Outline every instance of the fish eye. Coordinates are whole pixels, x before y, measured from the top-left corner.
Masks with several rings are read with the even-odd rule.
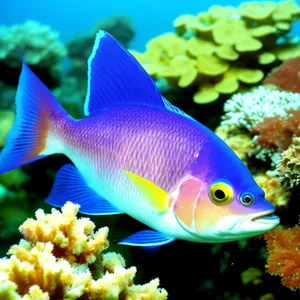
[[[218,183],[213,183],[210,188],[210,197],[213,202],[218,205],[223,205],[229,203],[233,198],[233,191],[231,186],[223,182],[216,182]]]
[[[254,197],[251,193],[247,192],[248,193],[242,193],[240,197],[240,202],[245,206],[251,206],[254,202]]]

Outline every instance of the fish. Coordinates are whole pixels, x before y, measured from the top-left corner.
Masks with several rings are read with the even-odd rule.
[[[88,61],[87,93],[84,104],[84,117],[76,120],[62,107],[42,81],[33,73],[20,54],[22,65],[16,96],[16,118],[0,156],[0,174],[53,154],[64,154],[72,161],[65,165],[57,172],[52,189],[45,201],[52,206],[61,207],[68,201],[79,204],[81,213],[89,215],[103,215],[126,214],[146,225],[147,229],[135,233],[121,240],[118,244],[131,246],[156,247],[170,243],[177,239],[193,242],[206,243],[216,243],[234,241],[259,235],[277,226],[280,220],[275,214],[275,208],[265,197],[264,191],[258,186],[249,170],[228,145],[212,131],[163,97],[152,79],[129,51],[124,48],[115,38],[106,32],[100,30],[96,35],[94,46]]]

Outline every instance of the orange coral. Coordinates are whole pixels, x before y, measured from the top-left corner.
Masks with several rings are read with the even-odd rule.
[[[300,226],[295,226],[295,227],[287,229],[276,228],[264,234],[267,245],[267,250],[269,254],[267,261],[267,271],[272,275],[277,275],[282,277],[282,282],[283,286],[293,289],[300,288]]]
[[[286,119],[278,115],[270,118],[265,118],[263,122],[255,126],[251,129],[251,133],[257,136],[256,142],[264,148],[272,149],[282,151],[286,150],[292,142],[293,135],[300,136],[300,111],[294,110],[288,111],[289,117]]]
[[[282,63],[282,65],[276,69],[267,76],[263,82],[264,85],[271,85],[276,87],[282,90],[288,91],[296,93],[300,93],[300,57],[295,57],[297,58],[290,59]]]

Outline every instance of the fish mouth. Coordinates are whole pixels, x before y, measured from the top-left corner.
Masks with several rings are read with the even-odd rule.
[[[274,215],[275,209],[271,209],[262,212],[258,212],[250,214],[241,218],[237,216],[230,216],[222,218],[216,225],[216,230],[215,232],[216,236],[220,237],[224,240],[228,240],[229,241],[252,237],[257,235],[262,234],[272,229],[277,226],[281,222],[278,216]]]
[[[278,225],[280,221],[279,217],[274,214],[274,210],[264,212],[255,214],[251,216],[250,220],[253,222],[261,224],[270,225],[274,225],[274,226]]]

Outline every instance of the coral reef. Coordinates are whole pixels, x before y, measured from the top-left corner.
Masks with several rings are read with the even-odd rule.
[[[176,29],[177,33],[167,33],[150,40],[147,45],[145,53],[132,52],[154,79],[165,78],[170,85],[182,88],[192,87],[194,91],[193,99],[196,104],[213,102],[223,94],[228,95],[247,89],[251,86],[259,84],[265,76],[274,66],[278,66],[280,62],[300,55],[300,43],[288,39],[288,35],[292,22],[300,18],[300,9],[294,1],[283,1],[278,3],[267,1],[269,2],[245,2],[236,8],[229,6],[213,6],[206,12],[200,12],[197,16],[191,15],[183,15],[175,19],[173,24]]]
[[[65,75],[62,79],[61,85],[52,91],[53,93],[64,107],[71,113],[73,117],[79,118],[83,116],[83,103],[86,95],[87,69],[87,61],[92,51],[95,39],[96,32],[100,29],[110,33],[113,36],[127,48],[133,38],[135,33],[131,20],[125,16],[114,16],[101,21],[91,33],[85,36],[77,37],[69,42],[67,45],[68,52],[68,56],[71,60],[71,64]]]
[[[262,86],[260,86],[249,93],[238,93],[234,95],[228,100],[225,103],[224,108],[225,114],[223,117],[222,125],[234,125],[240,128],[244,128],[250,131],[257,125],[262,123],[267,118],[272,118],[276,116],[279,116],[286,119],[290,116],[289,112],[293,110],[300,110],[300,94],[275,90],[270,90]]]
[[[265,239],[267,243],[267,249],[269,255],[267,261],[267,272],[273,275],[281,276],[281,280],[283,285],[289,288],[293,289],[300,288],[300,253],[299,249],[300,237],[300,226],[295,226],[295,227],[287,229],[276,228],[269,232],[265,233]]]
[[[226,101],[224,107],[225,114],[223,117],[222,125],[231,125],[235,128],[239,128],[247,130],[253,137],[253,142],[256,146],[254,153],[256,157],[265,160],[270,157],[275,165],[279,157],[278,153],[286,150],[291,143],[293,135],[300,135],[299,127],[300,121],[300,94],[276,90],[269,90],[261,86],[251,92],[242,94],[240,93],[233,95],[232,98]]]
[[[249,134],[243,130],[236,128],[232,125],[224,125],[220,126],[215,129],[215,133],[229,145],[230,147],[239,157],[247,166],[248,164],[248,153],[254,150],[255,147],[253,143],[252,139]]]
[[[0,110],[7,110],[12,109],[15,105],[16,86],[11,86],[5,83],[0,79]],[[8,76],[11,73],[7,73]],[[2,69],[2,68],[0,65],[0,69]],[[20,74],[20,69],[19,72]],[[0,75],[1,77],[1,73]]]
[[[264,79],[263,84],[267,86],[274,87],[281,90],[288,91],[295,93],[300,93],[300,56],[295,58],[284,61],[279,67],[274,70]]]
[[[76,215],[80,207],[69,202],[62,208],[62,212],[52,208],[52,214],[46,214],[41,210],[36,211],[36,220],[30,218],[19,228],[24,238],[19,244],[11,247],[9,251],[10,258],[4,258],[0,260],[0,299],[7,299],[140,299],[166,299],[168,293],[163,289],[158,288],[159,280],[155,279],[144,285],[135,285],[133,279],[136,272],[136,267],[125,269],[125,259],[120,255],[112,252],[102,253],[109,245],[107,238],[109,228],[103,227],[94,233],[95,225],[87,218],[76,219]]]
[[[47,84],[53,86],[58,83],[60,72],[60,63],[62,58],[67,54],[66,49],[58,40],[58,33],[52,31],[49,26],[40,24],[39,22],[30,20],[22,24],[14,25],[10,27],[6,26],[0,26],[0,67],[2,71],[10,70],[9,74],[15,73],[14,77],[4,75],[5,72],[1,72],[0,80],[1,80],[9,84],[16,84],[19,73],[19,69],[21,64],[19,56],[16,50],[17,46],[19,48],[26,61],[41,78],[46,80]]]
[[[263,173],[259,172],[260,173],[254,174],[254,178],[257,183],[265,192],[265,196],[276,208],[281,207],[287,207],[291,197],[291,192],[284,189],[284,188],[280,183],[277,178],[273,175],[273,176]]]
[[[276,169],[278,173],[278,178],[281,183],[286,187],[291,187],[291,188],[300,186],[300,137],[299,136],[293,138],[293,142],[292,143],[287,150],[282,153]]]
[[[283,207],[287,208],[292,195],[291,191],[285,189],[281,184],[283,182],[293,182],[294,186],[299,177],[299,168],[297,168],[297,147],[291,146],[285,153],[283,151],[289,147],[292,141],[293,135],[300,135],[300,94],[275,90],[270,90],[261,86],[251,92],[242,94],[240,93],[233,95],[232,98],[226,101],[224,106],[225,114],[219,127],[215,131],[235,152],[250,169],[258,185],[265,191],[267,199],[273,203],[275,207]],[[271,159],[271,166],[267,167],[270,171],[266,172],[266,166],[260,168],[255,159],[261,159],[265,161],[267,157]],[[280,157],[282,152],[285,154],[284,159]],[[277,171],[274,170],[277,164]]]
[[[276,178],[276,175],[271,172],[264,173],[250,162],[251,158],[251,154],[254,150],[255,146],[253,141],[249,134],[243,130],[236,128],[232,125],[224,125],[216,128],[215,133],[227,143],[230,147],[249,168],[252,172],[255,180],[260,187],[265,191],[265,197],[276,207],[287,207],[289,201],[291,197],[291,192],[285,189],[280,183],[282,180]],[[300,170],[294,167],[296,165],[297,159],[293,157],[293,161],[286,161],[285,164],[289,163],[293,167],[286,170],[288,174],[292,173],[293,180],[299,176]],[[288,176],[284,175],[283,171],[279,171],[281,172],[276,172],[282,176]]]
[[[133,38],[135,33],[133,27],[131,20],[125,16],[115,16],[105,19],[99,23],[93,31],[89,35],[80,37],[70,41],[67,46],[68,48],[68,56],[72,59],[73,63],[73,68],[67,73],[70,75],[79,76],[85,78],[87,73],[87,61],[92,51],[95,39],[95,35],[100,29],[105,31],[109,33],[117,39],[121,43],[127,48],[130,42]]]
[[[129,17],[120,15],[115,15],[101,21],[97,26],[92,35],[95,36],[96,34],[100,29],[105,31],[109,33],[113,36],[126,48],[128,47],[131,41],[134,37],[135,35],[135,31],[131,20]]]
[[[300,126],[299,128],[300,120],[300,110],[285,110],[288,115],[285,119],[281,116],[277,115],[273,117],[265,118],[263,122],[253,127],[251,131],[256,137],[256,143],[267,149],[272,149],[276,151],[281,152],[287,149],[291,143],[294,135],[299,136],[300,134]]]

